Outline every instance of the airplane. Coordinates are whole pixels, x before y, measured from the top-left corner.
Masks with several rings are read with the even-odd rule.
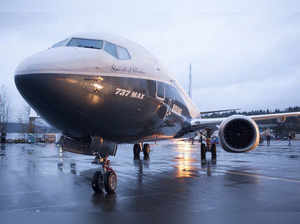
[[[108,158],[110,156],[115,156],[118,145],[126,143],[133,144],[134,159],[139,159],[140,152],[144,152],[144,158],[148,159],[150,155],[150,147],[149,142],[178,138],[187,138],[204,129],[218,129],[220,144],[225,151],[233,153],[244,153],[255,149],[259,143],[260,135],[256,121],[268,119],[284,119],[290,116],[300,116],[300,112],[249,116],[235,115],[225,118],[202,119],[198,109],[176,80],[170,76],[168,72],[151,53],[141,46],[124,38],[115,35],[99,33],[82,33],[72,35],[49,48],[25,59],[16,69],[14,78],[17,89],[34,110],[50,124],[62,131],[61,146],[64,151],[89,155],[95,155],[102,167],[95,173],[92,179],[92,187],[95,192],[100,192],[115,193],[117,186],[117,175],[111,167]]]

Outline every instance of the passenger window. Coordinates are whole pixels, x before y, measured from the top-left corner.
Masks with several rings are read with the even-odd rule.
[[[106,41],[105,44],[104,50],[111,55],[116,58],[117,58],[117,54],[116,45]]]
[[[119,46],[117,46],[117,48],[118,58],[122,60],[129,60],[131,58],[127,49]]]
[[[159,82],[157,82],[157,97],[164,98],[165,96],[165,89],[163,83]]]

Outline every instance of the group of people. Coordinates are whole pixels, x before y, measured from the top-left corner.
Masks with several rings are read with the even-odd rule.
[[[267,129],[263,132],[263,134],[265,137],[267,142],[267,146],[270,146],[271,139],[273,136],[270,129],[269,128]],[[291,146],[292,142],[293,136],[291,132],[289,132],[288,137],[288,145]]]
[[[200,133],[199,138],[199,142],[206,145],[209,148],[211,145],[218,144],[218,138],[215,136],[208,137],[207,134],[208,133]],[[267,141],[267,146],[270,146],[271,140],[271,139],[275,137],[272,133],[270,129],[271,128],[268,128],[261,133],[262,139],[262,141],[265,140]],[[292,144],[292,140],[294,137],[293,133],[291,132],[289,132],[288,137],[288,145],[291,146]],[[192,144],[193,144],[195,139],[197,135],[196,133],[195,135],[192,139]]]

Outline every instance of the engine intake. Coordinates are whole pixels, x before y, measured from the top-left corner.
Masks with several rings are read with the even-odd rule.
[[[228,152],[239,153],[247,152],[252,150],[256,148],[259,143],[260,136],[258,127],[255,121],[245,116],[239,115],[233,115],[222,122],[220,126],[219,131],[220,142],[224,150]]]

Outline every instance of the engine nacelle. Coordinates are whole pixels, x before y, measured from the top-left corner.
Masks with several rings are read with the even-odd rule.
[[[255,121],[245,116],[239,115],[233,115],[222,122],[219,129],[219,134],[220,142],[224,150],[228,152],[239,153],[247,152],[253,150],[258,146],[260,137],[259,130],[257,125]]]

